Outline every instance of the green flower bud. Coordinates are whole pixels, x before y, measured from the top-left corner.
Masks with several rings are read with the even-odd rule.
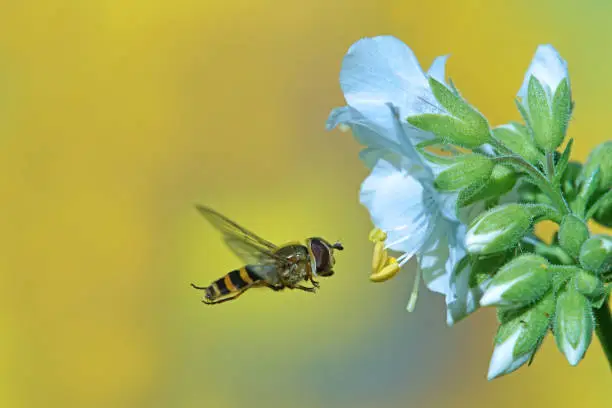
[[[453,164],[439,174],[435,181],[436,188],[442,191],[454,191],[462,189],[473,183],[485,184],[492,172],[494,166],[493,161],[489,157],[477,154],[472,154],[456,157]]]
[[[530,211],[522,205],[511,203],[496,207],[481,215],[472,222],[467,232],[465,239],[466,247],[469,253],[483,255],[496,253],[514,247],[527,232],[530,229],[532,220]]]
[[[531,76],[528,85],[528,100],[527,98],[529,117],[529,121],[533,134],[534,139],[537,145],[542,149],[546,151],[554,151],[561,141],[553,140],[551,136],[552,112],[546,92],[543,86],[535,76]]]
[[[545,151],[550,152],[554,152],[563,142],[571,113],[571,96],[569,82],[567,78],[561,81],[555,91],[554,95],[551,99],[548,93],[540,82],[535,76],[531,76],[529,80],[528,87],[527,107],[529,122],[536,144]]]
[[[459,208],[467,206],[481,200],[486,200],[494,198],[498,198],[512,190],[517,180],[517,175],[514,171],[503,165],[495,165],[487,183],[474,183],[461,191],[459,195],[457,205]]]
[[[607,200],[599,206],[597,210],[593,215],[593,219],[598,223],[608,228],[612,228],[612,198],[611,200]]]
[[[610,268],[612,261],[612,237],[602,234],[600,235],[596,235],[590,238],[583,243],[580,250],[579,259],[581,266],[587,270],[596,273],[601,273]]]
[[[523,309],[502,310],[499,315],[500,323],[495,340],[495,345],[488,372],[488,379],[490,380],[514,371],[531,359],[541,343],[549,327],[550,319],[554,311],[555,304],[553,294],[550,292],[534,305]]]
[[[593,317],[590,303],[586,298],[573,287],[569,285],[566,291],[560,294],[557,299],[554,323],[554,333],[557,345],[559,349],[566,357],[569,363],[573,366],[577,365],[584,356],[591,342],[593,329]]]
[[[542,160],[543,155],[536,146],[533,139],[529,133],[528,129],[523,125],[512,121],[510,124],[502,125],[493,129],[493,134],[494,138],[502,142],[507,147],[514,152],[534,164],[538,163]]]
[[[568,254],[575,258],[578,257],[582,244],[589,238],[589,231],[587,225],[579,218],[573,215],[566,215],[563,219],[560,225],[559,234],[558,236],[560,245]]]
[[[583,169],[580,179],[583,182],[589,179],[599,166],[600,169],[600,180],[599,189],[607,191],[612,189],[612,141],[607,141],[597,146],[592,152],[591,152]]]
[[[518,257],[509,262],[500,269],[489,284],[480,302],[482,306],[502,306],[519,307],[533,303],[549,290],[552,284],[552,276],[548,269],[549,264],[547,260],[540,256],[532,254],[527,254]]]
[[[600,295],[604,292],[603,282],[596,276],[581,269],[579,269],[573,279],[576,290],[585,296],[590,297],[596,297]]]

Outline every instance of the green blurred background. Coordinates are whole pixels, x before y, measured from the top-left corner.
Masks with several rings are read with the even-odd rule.
[[[604,1],[499,2],[467,0],[456,2],[325,0],[295,1],[248,0],[20,1],[0,1],[0,190],[3,194],[0,221],[0,407],[420,407],[609,406],[609,372],[597,339],[578,368],[570,368],[549,337],[532,366],[493,382],[485,381],[495,328],[494,311],[485,310],[452,328],[446,327],[443,297],[423,291],[414,315],[404,311],[413,279],[411,267],[386,284],[374,285],[367,280],[370,266],[369,216],[357,201],[359,185],[367,173],[357,157],[359,147],[349,134],[323,130],[329,110],[344,103],[337,79],[341,60],[348,47],[363,35],[394,34],[410,45],[426,68],[436,55],[452,53],[447,69],[464,95],[496,124],[519,118],[512,101],[538,43],[552,42],[569,63],[577,109],[569,132],[577,141],[573,157],[582,161],[594,146],[609,138],[611,41],[610,4]],[[212,308],[200,303],[201,293],[190,289],[189,282],[205,284],[240,265],[193,206],[196,202],[210,205],[278,244],[316,234],[343,241],[347,250],[338,255],[337,272],[317,294],[252,292],[235,302]]]

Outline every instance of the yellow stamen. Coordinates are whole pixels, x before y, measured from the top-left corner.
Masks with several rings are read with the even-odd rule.
[[[393,277],[400,271],[400,267],[396,259],[392,257],[389,257],[385,266],[379,271],[375,273],[370,276],[370,280],[374,282],[382,282],[387,280]]]
[[[384,247],[384,242],[379,241],[375,243],[373,256],[372,263],[372,273],[374,274],[378,272],[382,268],[385,266],[388,257],[387,252]]]
[[[377,242],[383,242],[387,239],[387,234],[383,231],[377,228],[374,228],[369,234],[368,239],[372,242],[376,243]]]

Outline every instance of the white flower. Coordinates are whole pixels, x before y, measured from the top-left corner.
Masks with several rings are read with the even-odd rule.
[[[332,111],[328,123],[328,129],[335,127],[338,122],[346,122],[346,115],[352,115],[351,108],[357,111],[367,120],[386,130],[381,136],[394,143],[399,143],[394,132],[392,118],[385,104],[389,103],[398,108],[400,118],[426,113],[446,113],[444,109],[436,100],[432,92],[427,79],[411,49],[398,39],[391,36],[380,36],[359,40],[350,47],[343,61],[340,77],[340,84],[348,106]],[[446,55],[436,58],[427,74],[444,83]],[[410,127],[406,132],[410,140],[417,141],[433,138],[433,134]]]
[[[557,88],[562,81],[567,78],[569,82],[567,63],[559,54],[552,45],[539,45],[530,65],[526,73],[521,87],[517,95],[522,100],[522,104],[527,107],[527,99],[529,79],[533,76],[542,84],[546,92],[550,103]]]
[[[361,203],[369,210],[373,223],[383,234],[371,234],[378,246],[384,241],[384,251],[375,251],[374,265],[378,265],[385,276],[379,280],[386,279],[396,273],[411,257],[416,256],[419,266],[413,296],[408,306],[409,311],[413,308],[420,275],[430,290],[446,295],[448,308],[447,321],[450,325],[476,309],[481,291],[474,292],[468,285],[469,274],[454,274],[458,263],[465,254],[464,239],[466,228],[456,217],[456,194],[442,194],[434,188],[435,175],[442,169],[423,158],[413,146],[420,141],[430,139],[433,135],[410,126],[404,119],[409,116],[425,113],[446,113],[434,97],[427,79],[410,48],[394,37],[384,36],[363,39],[351,46],[343,62],[340,81],[348,106],[333,110],[326,126],[331,129],[339,125],[349,126],[357,140],[368,147],[367,154],[372,171],[363,183],[360,194]],[[444,67],[447,56],[441,56],[435,60],[427,74],[444,83]],[[403,253],[397,260],[386,255],[388,249]]]

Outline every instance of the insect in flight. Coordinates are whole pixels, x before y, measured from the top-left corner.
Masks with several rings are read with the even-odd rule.
[[[236,299],[249,289],[255,287],[265,287],[278,291],[286,288],[302,290],[308,292],[315,292],[320,284],[313,278],[317,276],[328,277],[334,274],[333,267],[335,263],[334,250],[343,250],[342,244],[338,242],[331,244],[322,238],[312,237],[307,239],[305,245],[295,242],[277,246],[251,232],[212,209],[204,206],[196,205],[197,210],[216,228],[223,234],[224,241],[228,246],[245,264],[242,268],[232,271],[205,287],[197,286],[192,282],[191,286],[205,292],[202,302],[209,304],[217,304]],[[313,287],[301,285],[302,281],[309,281]]]

